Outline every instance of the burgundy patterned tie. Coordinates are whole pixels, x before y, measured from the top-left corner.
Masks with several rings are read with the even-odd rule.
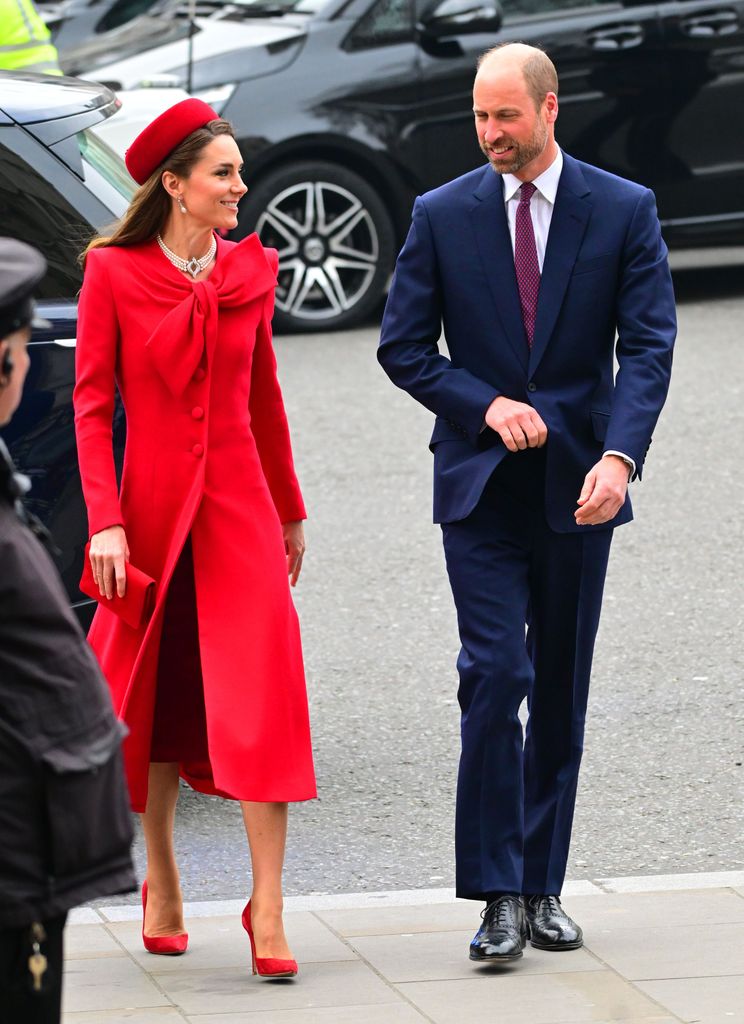
[[[540,271],[533,226],[530,211],[530,200],[537,189],[532,182],[522,183],[520,191],[520,199],[516,213],[515,236],[515,269],[526,336],[529,349],[533,343],[540,279]]]

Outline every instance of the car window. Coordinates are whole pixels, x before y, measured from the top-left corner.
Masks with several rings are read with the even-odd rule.
[[[80,215],[62,194],[36,170],[0,140],[0,221],[3,235],[19,239],[38,248],[48,261],[48,272],[35,294],[40,298],[72,298],[79,289],[82,277],[76,258],[93,233],[91,226],[82,221]]]
[[[65,74],[75,75],[84,72],[88,78],[94,78],[92,72],[99,67],[140,55],[146,51],[187,39],[190,25],[186,19],[154,17],[149,12],[112,31],[89,39],[69,51],[63,58]],[[197,23],[195,35],[202,31]]]
[[[501,0],[501,7],[506,21],[514,17],[523,17],[531,15],[556,15],[569,12],[578,12],[584,9],[599,6],[617,6],[613,3],[608,4],[608,0]]]
[[[117,0],[108,10],[104,16],[98,22],[95,29],[97,33],[104,32],[118,27],[147,11],[153,4],[155,0]]]
[[[617,7],[620,0],[499,0],[505,22],[535,15],[545,15],[552,16],[564,13],[578,13],[585,9],[600,6]],[[419,16],[440,5],[441,0],[415,0]],[[630,5],[636,0],[624,0],[626,5]],[[646,0],[638,0],[639,3]]]
[[[347,49],[358,49],[379,46],[413,39],[413,8],[411,0],[378,0],[356,24],[345,44]]]
[[[77,134],[78,142],[83,160],[94,167],[111,186],[129,202],[133,196],[136,186],[127,170],[123,160],[113,149],[89,128]]]
[[[221,14],[223,10],[226,15],[245,13],[246,16],[267,14],[278,15],[286,13],[315,13],[327,4],[329,0],[199,0],[197,7],[197,16],[205,17],[215,13]],[[159,0],[154,4],[149,0],[153,15],[176,12],[188,16],[190,4],[188,0]],[[122,2],[134,2],[134,0],[122,0]]]

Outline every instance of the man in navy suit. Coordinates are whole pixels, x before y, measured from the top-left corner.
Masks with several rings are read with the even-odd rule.
[[[474,83],[474,111],[477,136],[489,164],[416,199],[410,233],[400,253],[383,320],[378,358],[392,380],[437,415],[430,446],[434,456],[434,518],[442,527],[447,568],[457,610],[461,649],[458,661],[462,748],[457,789],[456,870],[457,896],[486,901],[483,923],[470,946],[470,959],[500,961],[521,957],[528,938],[540,949],[563,950],[581,947],[582,929],[564,912],[559,898],[565,874],[582,748],[591,664],[613,528],[632,519],[628,479],[638,478],[668,389],[676,327],[673,290],[652,192],[572,158],[557,147],[554,131],[558,110],[556,69],[544,52],[522,44],[507,44],[482,57]],[[529,716],[524,736],[517,711],[526,696]],[[442,326],[450,358],[437,350]]]

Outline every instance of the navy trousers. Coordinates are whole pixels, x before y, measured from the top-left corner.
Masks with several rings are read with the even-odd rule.
[[[457,611],[461,648],[458,660],[462,748],[458,778],[456,820],[456,887],[459,898],[486,899],[495,892],[560,894],[565,875],[581,757],[592,658],[613,529],[561,535],[549,529],[545,517],[545,450],[532,449],[508,455],[493,474],[475,510],[466,519],[442,525],[446,564]],[[526,697],[529,722],[524,733],[517,713]]]

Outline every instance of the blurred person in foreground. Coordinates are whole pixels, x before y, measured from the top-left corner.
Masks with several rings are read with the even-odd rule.
[[[121,752],[122,728],[114,714],[106,684],[74,615],[50,557],[45,550],[46,530],[20,504],[27,482],[15,472],[6,448],[0,439],[0,1019],[3,1024],[55,1024],[59,1020],[62,985],[63,931],[68,910],[90,899],[133,890],[135,882],[130,855],[132,832]],[[45,326],[35,319],[31,292],[45,274],[44,257],[25,243],[0,238],[0,427],[8,423],[19,402],[29,362],[27,347],[32,325]]]
[[[500,962],[521,958],[528,937],[536,948],[560,952],[582,946],[582,931],[561,905],[582,750],[591,665],[613,528],[631,520],[628,478],[638,478],[669,386],[676,321],[672,284],[652,191],[571,158],[555,144],[558,80],[547,54],[524,44],[508,44],[485,54],[478,66],[473,93],[476,134],[488,164],[417,199],[409,235],[399,257],[382,324],[379,361],[393,380],[438,416],[430,443],[434,456],[434,517],[441,527],[462,646],[458,662],[462,745],[456,807],[456,895],[485,903],[483,922],[469,949],[472,960]],[[517,712],[526,697],[529,712],[525,735]],[[450,358],[439,354],[437,344],[443,325]]]
[[[51,33],[31,0],[0,0],[0,70],[30,72],[62,75],[57,51],[51,40]]]
[[[291,593],[303,566],[305,509],[294,468],[287,420],[277,376],[271,329],[279,257],[252,233],[237,244],[216,234],[237,227],[243,163],[231,126],[200,100],[188,99],[163,112],[135,140],[125,156],[128,168],[139,187],[126,214],[109,237],[94,239],[87,249],[79,312],[75,417],[82,484],[89,518],[90,559],[101,602],[88,635],[112,690],[115,707],[130,729],[125,752],[131,803],[142,816],[148,871],[143,890],[143,943],[150,953],[175,955],[188,948],[173,835],[180,776],[195,790],[240,802],[252,861],[252,893],[241,918],[251,944],[253,973],[272,978],[298,974],[284,933],[282,880],[289,802],[315,798],[316,792],[299,624]],[[157,598],[152,617],[134,629],[115,613],[115,598],[125,598],[132,566],[156,582]],[[127,436],[120,490],[117,484],[112,443],[112,416],[117,386],[127,413]],[[243,852],[235,851],[236,884],[242,870]]]

